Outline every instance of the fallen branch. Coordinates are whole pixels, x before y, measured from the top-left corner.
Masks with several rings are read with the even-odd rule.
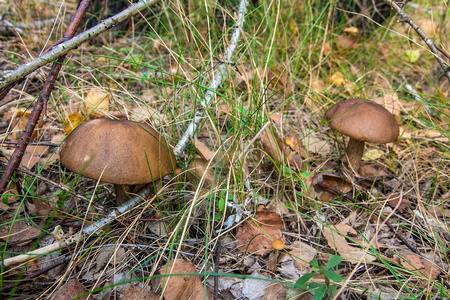
[[[1,89],[12,83],[17,81],[39,68],[49,63],[66,54],[71,50],[79,46],[85,42],[97,36],[113,27],[119,23],[137,14],[149,6],[158,2],[158,0],[142,0],[141,2],[135,3],[123,11],[109,18],[104,20],[99,24],[84,32],[74,37],[72,36],[65,39],[66,41],[55,46],[49,51],[43,55],[19,67],[15,70],[4,74],[0,74],[0,89]]]
[[[233,33],[229,44],[225,51],[225,56],[224,61],[219,64],[218,69],[213,76],[213,78],[208,87],[204,97],[201,102],[204,109],[207,108],[212,98],[216,92],[217,88],[219,88],[224,78],[228,75],[227,64],[231,63],[231,59],[233,55],[240,37],[240,35],[245,18],[246,10],[248,4],[248,0],[242,0],[239,6],[236,27]],[[178,156],[183,152],[191,138],[194,134],[200,121],[204,114],[204,110],[200,109],[195,112],[194,119],[189,124],[184,134],[175,147],[174,150],[175,155]]]
[[[442,69],[443,69],[444,73],[449,81],[450,83],[450,64],[445,61],[440,52],[438,48],[432,39],[425,34],[425,33],[412,19],[397,3],[396,1],[390,0],[383,0],[391,6],[393,10],[402,17],[401,21],[409,24],[417,33],[420,37],[426,44],[429,48],[435,57]]]

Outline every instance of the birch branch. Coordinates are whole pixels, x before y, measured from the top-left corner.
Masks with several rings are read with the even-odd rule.
[[[232,35],[229,46],[225,49],[225,61],[219,64],[218,69],[214,75],[212,80],[208,87],[204,97],[201,102],[204,109],[207,108],[216,91],[220,86],[224,78],[228,75],[227,64],[230,63],[240,37],[240,35],[245,18],[246,10],[248,4],[248,0],[241,0],[239,6],[236,27]],[[204,110],[201,109],[195,112],[194,119],[189,124],[184,134],[174,149],[174,153],[177,157],[183,152],[191,138],[194,134],[200,121],[204,114]]]
[[[5,259],[2,262],[3,267],[6,268],[28,261],[37,257],[51,253],[65,246],[78,241],[85,237],[88,237],[99,232],[101,229],[121,215],[125,213],[148,196],[149,196],[152,190],[152,184],[149,184],[141,190],[139,194],[129,200],[119,207],[112,211],[105,217],[84,228],[80,233],[73,235],[67,238],[44,247],[20,255]]]
[[[401,21],[408,23],[416,32],[429,48],[435,57],[439,64],[443,70],[445,75],[450,83],[450,65],[444,60],[437,47],[433,40],[425,34],[425,33],[412,19],[397,3],[396,1],[390,0],[383,0],[389,4],[396,13],[402,17]]]
[[[1,89],[12,83],[17,81],[41,67],[49,63],[66,54],[71,50],[79,46],[85,42],[97,36],[113,27],[119,23],[137,14],[149,6],[158,2],[160,0],[143,0],[134,4],[123,11],[109,18],[104,20],[99,24],[84,32],[66,41],[55,46],[49,51],[41,56],[25,64],[20,66],[15,70],[4,74],[0,74],[0,89]]]

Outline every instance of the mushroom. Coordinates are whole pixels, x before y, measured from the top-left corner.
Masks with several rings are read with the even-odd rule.
[[[342,101],[335,104],[329,108],[325,115],[326,118],[329,122],[330,127],[338,132],[350,137],[346,150],[346,156],[349,166],[354,172],[358,173],[364,151],[365,142],[378,143],[383,143],[393,142],[397,140],[399,133],[399,126],[393,115],[382,106],[371,101],[359,98],[355,98]]]
[[[125,202],[128,198],[125,190],[127,186],[149,183],[157,180],[173,171],[175,167],[175,156],[167,144],[157,131],[145,123],[138,123],[127,120],[115,120],[102,118],[92,120],[76,127],[65,140],[60,149],[60,161],[67,169],[92,179],[114,184],[116,193],[117,205]]]

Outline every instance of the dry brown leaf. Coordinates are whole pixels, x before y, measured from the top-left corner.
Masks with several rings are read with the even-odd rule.
[[[269,88],[273,89],[276,91],[283,91],[287,93],[289,93],[293,91],[293,89],[294,85],[291,79],[286,75],[287,71],[282,67],[278,68],[273,68],[268,70],[266,78],[269,84]]]
[[[279,283],[275,283],[273,284],[272,284],[267,288],[262,300],[285,300],[286,298],[286,288],[283,284]]]
[[[412,271],[417,270],[423,269],[425,267],[423,263],[422,264],[422,259],[419,255],[412,253],[408,254],[403,254],[401,257],[401,265],[405,267],[407,269]]]
[[[145,289],[135,286],[133,286],[125,291],[122,300],[159,300],[160,296],[149,290]]]
[[[20,221],[15,221],[11,229],[11,224],[7,224],[0,227],[0,240],[6,241],[8,239],[8,244],[16,244],[20,246],[26,245],[31,242],[41,234],[41,230],[33,226],[31,226],[24,222]]]
[[[13,127],[11,133],[12,131],[12,137],[14,140],[18,140],[22,134],[30,118],[31,112],[24,108],[11,108],[9,112],[6,113],[4,117],[7,119],[10,119],[10,122]],[[30,143],[36,140],[45,122],[40,118],[31,136]]]
[[[236,83],[238,87],[242,89],[246,89],[252,86],[252,82],[254,78],[254,72],[248,69],[241,65],[240,65],[236,67],[237,72],[236,73]]]
[[[353,190],[353,186],[350,182],[339,176],[331,174],[327,174],[323,173],[317,175],[317,183],[325,186],[326,187],[330,187],[331,189],[344,194],[349,192]]]
[[[247,219],[239,229],[236,235],[238,249],[242,252],[249,252],[258,255],[265,255],[273,250],[272,241],[275,239],[281,238],[281,229],[283,226],[283,222],[279,214],[269,211],[258,211],[256,214],[254,219]]]
[[[215,176],[213,168],[213,164],[212,164],[208,167],[209,162],[207,160],[200,158],[196,158],[190,162],[189,166],[189,170],[188,177],[191,179],[197,178],[200,180],[203,176],[204,178],[204,183],[209,186],[214,182],[215,178]],[[194,176],[191,175],[196,175]]]
[[[212,295],[210,291],[206,289],[206,296],[205,293],[205,288],[198,275],[183,275],[181,276],[165,276],[160,279],[160,282],[163,287],[164,284],[164,291],[163,295],[165,300],[174,300],[185,299],[196,300],[211,299]],[[181,274],[190,273],[196,273],[195,266],[192,262],[181,259],[177,259],[176,261],[172,261],[160,268],[159,273],[163,275]]]
[[[416,22],[417,24],[423,31],[427,36],[431,38],[436,36],[437,34],[437,26],[435,22],[433,20],[429,19],[421,19]]]
[[[293,151],[285,142],[284,140],[280,138],[276,132],[272,133],[268,127],[261,135],[260,137],[263,148],[269,156],[271,158],[278,164],[282,163],[284,159],[293,170],[300,170],[302,165],[303,161],[300,155],[297,151]],[[294,137],[294,141],[291,140],[290,142],[295,143],[296,147],[301,147],[298,143],[300,140],[296,143]]]
[[[376,260],[376,257],[368,254],[364,249],[358,247],[350,246],[345,237],[348,236],[349,233],[357,237],[357,233],[350,225],[344,225],[338,224],[333,226],[332,225],[333,229],[326,227],[323,228],[323,234],[327,241],[329,246],[333,249],[337,251],[343,258],[351,263],[357,263],[362,258],[362,262],[372,262]]]
[[[331,53],[332,49],[329,42],[326,42],[323,46],[322,51],[323,49],[323,53],[326,55],[329,55]]]
[[[296,241],[290,245],[288,249],[292,250],[289,252],[292,256],[294,260],[294,263],[295,267],[302,271],[309,267],[309,262],[313,260],[317,253],[317,250],[314,248],[305,243],[298,241]]]
[[[323,156],[327,156],[331,151],[330,143],[319,136],[319,134],[313,132],[304,138],[304,146],[308,152],[313,153],[315,153],[319,154]]]
[[[59,287],[53,295],[53,300],[70,300],[75,298],[83,294],[88,292],[84,286],[76,279],[70,279],[63,285]],[[92,299],[94,298],[89,295],[87,295],[76,299],[85,300]]]
[[[90,116],[95,118],[104,116],[106,111],[108,110],[109,102],[109,95],[101,90],[93,88],[89,91],[86,96],[83,108],[83,113]]]
[[[405,197],[401,197],[399,194],[393,193],[388,196],[387,199],[389,206],[393,208],[397,207],[397,209],[401,214],[403,211],[403,210],[410,206],[411,202],[406,198]],[[397,206],[398,204],[398,208]]]
[[[356,38],[352,36],[345,35],[341,35],[339,36],[338,37],[337,44],[339,49],[342,50],[344,50],[355,49],[359,47],[359,43],[358,43]]]
[[[345,83],[345,79],[343,74],[341,72],[337,71],[331,75],[329,79],[330,83],[335,85],[339,87],[340,86],[341,86]]]
[[[384,176],[388,175],[388,173],[381,169],[378,169],[373,166],[362,162],[359,169],[359,172],[358,172],[362,178],[368,178],[378,176]]]
[[[194,143],[196,150],[204,159],[208,161],[212,159],[214,156],[214,152],[209,149],[206,144],[201,141],[197,139],[196,138]]]
[[[379,104],[384,107],[395,116],[399,116],[403,110],[404,112],[405,110],[404,105],[400,99],[398,97],[396,93],[392,93],[394,94],[386,94],[382,97],[378,97],[371,100],[378,104]]]
[[[279,126],[282,126],[283,122],[283,116],[282,114],[278,112],[275,112],[270,115],[270,119],[276,124]]]

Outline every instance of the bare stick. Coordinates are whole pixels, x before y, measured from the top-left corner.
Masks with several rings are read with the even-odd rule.
[[[71,243],[76,242],[84,238],[97,233],[105,226],[113,221],[120,215],[128,211],[137,204],[139,203],[150,194],[153,189],[152,183],[140,190],[139,194],[134,197],[119,207],[112,211],[105,217],[84,228],[80,233],[73,235],[67,238],[44,247],[37,249],[33,251],[6,259],[2,261],[3,267],[6,268],[25,262],[32,259],[55,251]]]
[[[15,70],[2,75],[0,73],[0,89],[5,87],[9,84],[17,81],[44,65],[66,54],[71,50],[79,46],[83,43],[108,30],[116,25],[120,22],[137,14],[149,6],[155,4],[159,0],[142,0],[141,2],[135,3],[123,11],[103,21],[99,24],[84,32],[74,37],[72,36],[65,39],[67,41],[55,46],[49,51],[43,55],[19,67]]]
[[[387,3],[395,10],[395,12],[401,16],[403,21],[409,24],[417,33],[420,37],[426,44],[429,48],[435,57],[442,69],[443,69],[444,73],[449,81],[450,83],[450,66],[443,58],[436,45],[432,39],[427,36],[424,32],[411,18],[395,1],[391,0],[383,0]]]
[[[235,30],[234,31],[229,44],[225,51],[225,61],[219,64],[218,69],[213,76],[213,78],[208,87],[204,97],[201,102],[204,109],[206,109],[215,93],[217,89],[221,84],[224,78],[228,75],[227,64],[231,62],[232,57],[240,37],[240,35],[245,18],[246,10],[248,2],[247,0],[241,0],[239,7]],[[174,149],[175,155],[179,156],[184,150],[191,138],[194,134],[198,125],[204,114],[204,110],[197,110],[193,120],[189,124],[184,134]]]

